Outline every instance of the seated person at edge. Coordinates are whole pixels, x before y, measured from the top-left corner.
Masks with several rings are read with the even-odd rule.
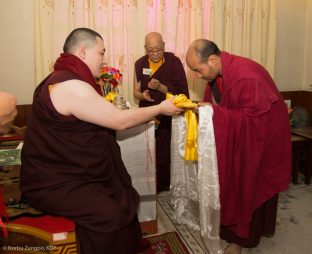
[[[79,28],[72,31],[67,38],[63,47],[64,51],[56,61],[53,72],[41,82],[35,90],[31,116],[29,120],[22,151],[21,188],[23,194],[31,206],[42,211],[52,214],[66,217],[75,222],[75,227],[79,252],[83,254],[132,254],[140,251],[141,235],[140,226],[136,215],[139,202],[139,195],[132,185],[130,177],[123,163],[119,146],[115,139],[115,131],[124,129],[147,122],[159,114],[172,115],[179,114],[182,110],[175,107],[172,100],[163,101],[161,104],[146,108],[126,110],[120,110],[103,98],[100,88],[96,83],[95,77],[99,77],[105,51],[103,40],[100,34],[88,28]]]
[[[184,68],[179,58],[172,53],[168,52],[165,52],[165,44],[160,34],[156,32],[151,32],[145,36],[145,47],[146,55],[137,60],[135,64],[134,83],[133,92],[134,98],[139,99],[139,107],[147,107],[159,104],[166,98],[166,93],[171,93],[175,95],[184,94],[189,97],[188,85]],[[155,135],[156,139],[156,166],[157,192],[165,191],[169,190],[170,184],[170,157],[171,135],[171,116],[158,115],[156,118],[159,122]]]
[[[12,95],[10,93],[2,92],[0,90],[0,134],[4,134],[8,132],[12,124],[14,119],[17,114],[16,105],[16,98]]]
[[[13,122],[17,114],[16,103],[16,98],[12,94],[5,92],[1,92],[0,90],[0,135],[2,135],[8,133]],[[4,228],[4,224],[2,220],[2,216],[5,217],[5,202],[3,198],[2,197],[2,187],[0,184],[0,231],[2,234],[1,229],[3,226]]]
[[[231,54],[220,50],[214,42],[203,39],[199,39],[193,42],[187,51],[186,60],[188,66],[202,78],[211,83],[207,85],[205,93],[205,101],[209,102],[213,109],[213,122],[217,154],[220,188],[221,220],[220,237],[230,243],[225,250],[225,254],[240,254],[243,248],[255,248],[259,243],[261,236],[271,236],[275,233],[278,193],[287,190],[290,181],[291,163],[291,147],[290,128],[287,110],[285,103],[269,73],[259,64],[249,59]],[[275,158],[284,158],[279,161]]]

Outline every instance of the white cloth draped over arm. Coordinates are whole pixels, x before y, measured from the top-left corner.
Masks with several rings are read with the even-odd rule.
[[[219,238],[220,216],[219,182],[218,173],[218,168],[212,118],[213,114],[213,109],[209,106],[199,107],[198,143],[198,162],[189,162],[183,160],[184,152],[186,126],[184,116],[179,116],[173,117],[172,124],[171,159],[171,177],[170,200],[174,210],[174,218],[178,224],[185,224],[191,228],[196,230],[200,230],[203,241],[210,253],[217,254],[223,253]]]

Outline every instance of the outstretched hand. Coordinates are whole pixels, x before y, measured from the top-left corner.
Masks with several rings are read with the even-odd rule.
[[[161,114],[169,116],[176,115],[180,114],[180,113],[184,112],[184,110],[176,107],[173,102],[175,98],[175,96],[167,100],[162,101],[159,105],[161,106]]]
[[[149,90],[144,90],[146,91],[143,91],[142,95],[145,101],[148,101],[153,102],[154,101],[150,96]]]
[[[148,84],[148,87],[149,89],[158,90],[160,86],[160,81],[156,79],[153,78]]]

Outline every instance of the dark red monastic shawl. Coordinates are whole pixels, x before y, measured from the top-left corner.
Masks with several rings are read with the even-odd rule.
[[[97,89],[94,79],[87,65],[78,58],[69,54],[62,54],[55,64],[55,71],[44,80],[36,89],[34,95],[31,115],[29,120],[22,151],[21,184],[21,190],[31,205],[40,210],[59,215],[68,217],[81,226],[100,233],[110,232],[122,228],[132,222],[135,217],[139,201],[138,193],[132,186],[131,179],[122,161],[120,149],[115,139],[115,131],[80,120],[73,116],[65,116],[58,113],[51,102],[48,85],[72,79],[79,79]]]
[[[164,93],[148,88],[148,83],[154,78],[159,80],[163,85],[167,86],[169,92],[175,95],[184,94],[189,97],[188,85],[185,72],[182,64],[179,58],[174,55],[174,54],[169,52],[165,52],[164,55],[165,62],[162,64],[152,76],[143,74],[143,68],[149,68],[148,56],[146,55],[137,60],[135,64],[136,77],[138,82],[141,82],[141,93],[145,90],[149,89],[150,95],[154,102],[150,102],[142,100],[139,102],[139,106],[142,107],[150,106],[158,104],[166,98]]]
[[[213,119],[218,162],[220,187],[221,213],[221,224],[228,226],[239,236],[245,238],[249,235],[249,224],[254,210],[276,193],[286,190],[289,184],[291,168],[291,153],[290,126],[286,106],[273,81],[267,71],[260,65],[248,59],[222,52],[221,56],[223,89],[222,98],[219,105],[215,105]],[[205,98],[211,99],[210,86],[206,87]]]
[[[56,60],[56,62],[54,66],[54,70],[56,71],[60,70],[64,71],[64,70],[74,74],[80,78],[78,79],[80,79],[88,83],[100,94],[101,94],[101,90],[99,85],[97,85],[95,79],[87,65],[83,62],[77,57],[71,54],[66,53],[62,53],[60,57]]]

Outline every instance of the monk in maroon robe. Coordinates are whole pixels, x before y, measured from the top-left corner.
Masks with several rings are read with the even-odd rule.
[[[226,249],[224,253],[241,253],[242,247],[255,247],[259,242],[262,235],[273,235],[275,230],[278,193],[287,190],[290,179],[291,165],[291,149],[290,128],[286,106],[283,99],[268,72],[260,65],[249,59],[220,51],[215,43],[207,40],[201,39],[193,42],[187,53],[186,60],[189,67],[201,77],[209,81],[205,94],[205,101],[210,102],[214,111],[213,120],[217,153],[220,188],[221,216],[221,237],[231,243]]]
[[[158,104],[166,98],[166,93],[171,93],[175,95],[184,94],[188,97],[189,96],[187,80],[183,66],[179,58],[172,53],[164,52],[164,43],[162,37],[159,33],[153,32],[146,35],[145,40],[145,49],[147,54],[136,61],[135,66],[135,76],[133,94],[135,98],[139,100],[139,107],[147,107]],[[169,190],[170,182],[170,170],[171,124],[171,116],[157,116],[157,118],[160,122],[155,133],[156,137],[156,163],[157,185],[157,192]]]
[[[115,131],[131,127],[148,121],[157,115],[162,114],[172,115],[181,112],[170,101],[166,101],[156,106],[142,109],[120,110],[103,98],[99,88],[94,79],[100,75],[100,70],[103,66],[104,46],[102,38],[98,33],[86,28],[78,28],[71,32],[64,45],[64,52],[56,61],[53,72],[36,88],[33,100],[32,114],[29,120],[22,151],[21,184],[21,190],[31,206],[45,212],[67,217],[76,223],[76,234],[81,254],[121,254],[136,253],[140,251],[141,233],[136,213],[139,202],[139,195],[132,185],[130,177],[122,161],[119,146],[115,139]]]

